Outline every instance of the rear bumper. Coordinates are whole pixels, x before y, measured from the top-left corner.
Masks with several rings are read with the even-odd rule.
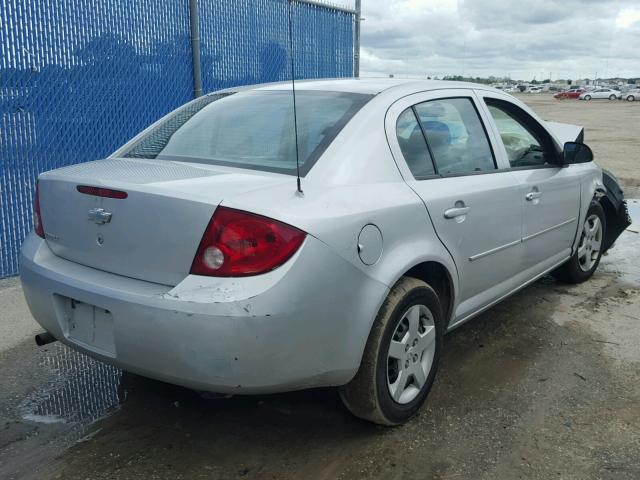
[[[368,277],[359,270],[333,253],[321,241],[309,236],[297,254],[279,269],[264,275],[241,279],[189,276],[175,288],[132,279],[96,270],[56,257],[42,239],[31,233],[24,243],[21,256],[21,277],[26,300],[35,319],[60,341],[89,355],[128,371],[191,388],[224,393],[264,393],[343,384],[349,381],[357,370],[373,319],[387,292],[387,286]],[[61,299],[72,299],[110,312],[112,328],[112,347],[109,351],[76,341],[71,333]]]

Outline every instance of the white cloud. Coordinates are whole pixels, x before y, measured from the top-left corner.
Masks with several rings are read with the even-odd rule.
[[[599,76],[640,76],[640,50],[637,45],[640,34],[640,10],[633,6],[637,0],[539,0],[532,2],[508,0],[363,0],[362,49],[361,75],[436,76],[459,74],[475,76],[495,75],[526,79],[547,77],[552,73],[554,78],[570,78],[593,77],[597,71]]]
[[[616,19],[616,26],[620,28],[627,28],[631,26],[636,23],[640,22],[640,9],[632,8],[626,8],[621,10],[620,11]]]

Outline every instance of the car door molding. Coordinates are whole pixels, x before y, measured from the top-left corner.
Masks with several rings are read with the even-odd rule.
[[[573,217],[556,225],[547,228],[514,241],[474,255],[469,257],[468,261],[472,262],[493,254],[497,253],[503,250],[520,244],[551,231],[562,227],[575,221],[577,217]]]
[[[549,232],[562,227],[571,223],[575,221],[578,217],[574,217],[560,223],[544,229],[542,230],[526,236],[522,238],[522,243],[532,239]]]
[[[511,247],[516,246],[522,243],[523,239],[522,238],[508,243],[486,251],[469,257],[469,261],[472,262],[490,255],[494,254]]]

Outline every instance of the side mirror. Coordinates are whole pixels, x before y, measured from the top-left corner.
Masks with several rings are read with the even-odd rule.
[[[587,145],[577,142],[567,142],[564,144],[563,157],[563,163],[566,165],[584,163],[592,162],[594,157],[591,149]]]

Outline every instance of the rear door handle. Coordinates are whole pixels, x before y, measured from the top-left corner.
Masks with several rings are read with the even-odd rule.
[[[444,217],[448,219],[451,219],[465,215],[470,211],[471,207],[465,206],[463,207],[457,207],[451,208],[445,211],[444,213]]]
[[[542,197],[542,193],[538,191],[535,191],[527,193],[525,197],[527,201],[532,201],[536,199],[538,199]]]

